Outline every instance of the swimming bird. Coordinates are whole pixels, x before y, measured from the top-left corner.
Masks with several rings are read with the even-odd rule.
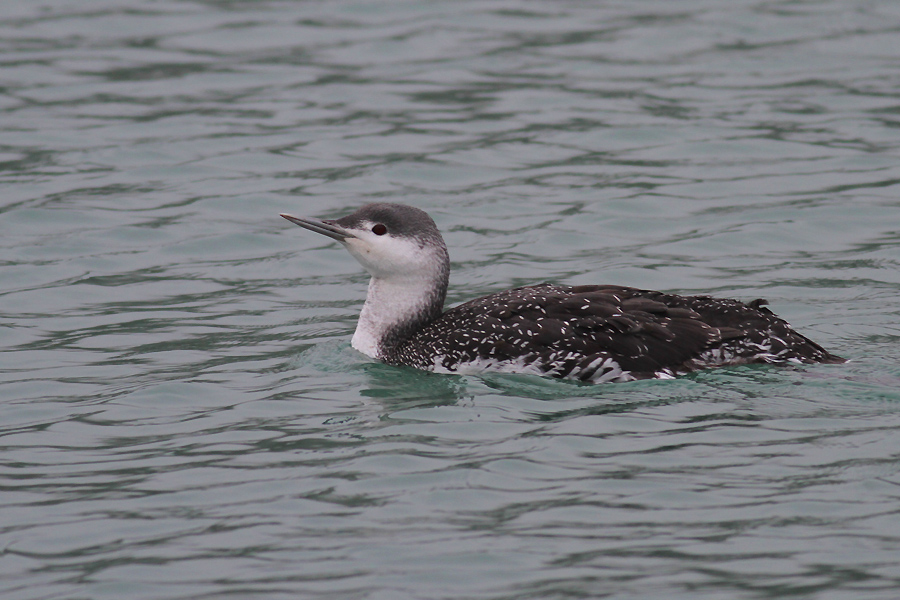
[[[360,352],[385,363],[438,372],[474,373],[486,371],[533,374],[598,383],[673,377],[703,368],[753,363],[839,363],[844,361],[799,333],[765,307],[762,298],[748,303],[708,296],[684,296],[615,285],[557,285],[545,283],[511,289],[478,298],[443,311],[451,267],[447,247],[433,219],[421,209],[401,204],[373,203],[334,221],[280,214],[290,222],[340,242],[372,277],[351,345]]]

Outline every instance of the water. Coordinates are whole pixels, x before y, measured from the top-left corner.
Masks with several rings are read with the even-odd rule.
[[[900,6],[889,0],[559,2],[158,2],[6,2],[0,10],[3,86],[0,97],[2,462],[0,593],[4,599],[557,599],[582,598],[894,600],[900,588],[900,366],[898,162],[900,109]],[[516,376],[443,377],[374,364],[348,347],[367,279],[342,248],[279,219],[279,212],[331,218],[384,198],[417,205],[433,214],[452,251],[451,303],[528,282],[609,283],[749,299],[767,297],[778,314],[851,363],[799,368],[746,367],[699,373],[679,380],[588,386]]]

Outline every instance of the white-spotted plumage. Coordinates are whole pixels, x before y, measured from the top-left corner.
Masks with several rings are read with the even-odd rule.
[[[341,242],[372,276],[352,344],[359,351],[387,363],[440,372],[470,373],[487,371],[535,374],[597,383],[652,378],[669,378],[702,368],[749,363],[832,363],[845,362],[800,334],[763,306],[764,299],[748,303],[705,296],[684,296],[612,285],[568,286],[545,284],[516,288],[476,299],[442,312],[449,278],[449,258],[443,239],[431,218],[420,209],[398,204],[378,203],[367,205],[348,216],[331,221],[282,215],[291,222]]]

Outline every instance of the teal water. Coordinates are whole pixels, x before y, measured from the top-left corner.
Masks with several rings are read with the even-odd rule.
[[[0,6],[0,246],[0,549],[0,595],[4,599],[563,599],[580,598],[896,600],[900,584],[900,5],[890,0],[535,2],[51,1]],[[375,364],[348,347],[367,277],[340,247],[281,220],[278,212],[332,218],[374,200],[404,201],[429,211],[445,234],[453,262],[450,303],[535,281],[620,284],[678,292],[769,299],[773,310],[850,363],[798,368],[744,367],[698,373],[678,380],[587,386],[520,376],[439,376]]]

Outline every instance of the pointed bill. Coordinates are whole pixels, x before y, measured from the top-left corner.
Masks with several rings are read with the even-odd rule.
[[[281,213],[280,216],[293,223],[308,230],[321,234],[341,242],[348,238],[355,238],[356,236],[348,230],[335,224],[335,223],[307,217],[297,217],[289,214]]]

